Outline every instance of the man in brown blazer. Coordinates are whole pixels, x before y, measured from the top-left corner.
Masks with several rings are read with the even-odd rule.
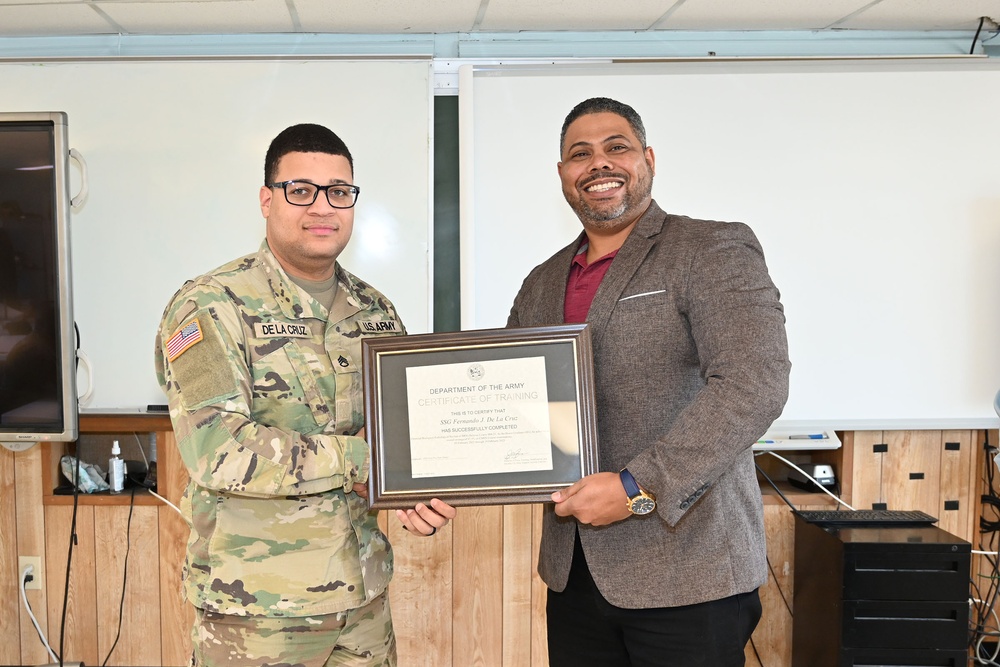
[[[538,572],[549,587],[547,614],[550,665],[557,666],[621,666],[724,667],[744,665],[744,648],[762,614],[757,590],[767,578],[762,504],[751,447],[780,414],[787,397],[789,369],[783,311],[755,235],[745,224],[697,220],[665,213],[650,197],[655,164],[640,117],[630,106],[605,98],[593,98],[574,107],[563,124],[558,168],[564,195],[584,226],[583,234],[529,274],[514,301],[507,326],[534,326],[587,321],[592,331],[601,471],[553,495],[544,520]]]

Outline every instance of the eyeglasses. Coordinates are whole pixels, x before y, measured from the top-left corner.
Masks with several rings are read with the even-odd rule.
[[[306,181],[284,181],[265,185],[270,188],[282,188],[287,202],[297,206],[310,206],[315,202],[320,191],[325,191],[327,199],[332,208],[349,209],[355,205],[361,189],[355,185],[339,183],[323,186]]]

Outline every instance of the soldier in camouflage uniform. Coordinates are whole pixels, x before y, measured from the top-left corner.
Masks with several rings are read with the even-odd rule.
[[[399,335],[406,333],[394,306],[379,292],[348,272],[336,260],[350,238],[358,189],[353,184],[353,162],[346,146],[332,131],[317,125],[296,125],[278,134],[268,151],[260,200],[268,231],[260,249],[185,284],[165,309],[156,344],[157,376],[168,397],[176,439],[191,480],[180,505],[191,527],[184,573],[185,594],[196,608],[192,665],[396,665],[396,655],[386,590],[392,573],[392,552],[366,502],[370,450],[365,440],[361,379],[361,337]],[[436,500],[396,514],[411,534],[431,535],[456,514],[453,508]]]

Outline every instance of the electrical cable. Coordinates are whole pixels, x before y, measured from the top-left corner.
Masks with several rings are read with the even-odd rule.
[[[979,639],[976,644],[976,655],[979,656],[982,650],[981,645],[988,635],[997,636],[997,633],[984,633]],[[987,662],[983,664],[998,664],[995,662],[1000,652],[1000,644],[995,649],[992,656],[986,658]],[[992,616],[998,627],[1000,627],[1000,617],[998,617],[995,610],[991,610]],[[972,598],[970,601],[970,606],[974,603],[980,603],[985,602],[980,599]]]
[[[131,492],[130,510],[128,515],[126,535],[126,549],[124,561],[122,587],[119,610],[118,627],[114,642],[109,650],[107,655],[102,663],[102,667],[106,666],[120,638],[123,620],[123,614],[127,580],[127,570],[130,551],[130,535],[132,519],[135,503],[135,488],[133,485]]]
[[[750,641],[750,645],[753,651],[755,657],[760,667],[765,667],[751,635]]]
[[[1000,642],[991,648],[984,645],[988,641],[996,642],[1000,634],[1000,619],[997,614],[997,604],[1000,597],[1000,560],[997,556],[1000,527],[1000,496],[997,491],[993,458],[997,450],[986,441],[984,448],[987,453],[986,466],[982,480],[985,488],[980,498],[981,508],[979,526],[980,536],[978,553],[989,568],[977,576],[989,583],[982,592],[975,578],[970,578],[970,586],[976,593],[975,597],[970,598],[969,645],[973,652],[973,660],[980,665],[1000,665],[996,660],[1000,652]]]
[[[986,19],[983,15],[980,19],[978,27],[974,36],[970,50],[969,55],[973,55],[975,50],[975,46]]]
[[[787,459],[770,450],[762,453],[766,453],[771,455],[778,459],[802,474],[811,481],[821,490],[840,504],[853,511],[853,507],[842,500],[828,490],[802,469]]]
[[[797,511],[797,509],[774,482],[755,461],[755,466],[759,474],[763,476],[786,504],[794,511]]]
[[[23,602],[30,619],[41,641],[54,662],[59,662],[37,620],[32,610],[26,594],[26,583],[34,577],[31,575],[32,567],[28,565],[22,573],[20,586],[21,596]]]
[[[183,514],[179,508],[173,503],[164,497],[158,494],[150,489],[149,491],[150,495],[154,496],[167,505],[173,509],[179,515],[183,518]]]
[[[73,480],[73,508],[70,529],[70,537],[67,556],[63,606],[61,618],[58,664],[63,667],[64,646],[66,629],[72,558],[74,547],[77,543],[77,522],[79,502],[79,489],[80,457],[77,455],[74,467]]]
[[[157,498],[178,513],[183,519],[183,514],[179,508],[173,503],[159,494],[151,488],[147,488],[149,494]],[[149,463],[142,446],[141,440],[136,432],[132,432],[136,439],[139,450],[145,464],[149,469]]]

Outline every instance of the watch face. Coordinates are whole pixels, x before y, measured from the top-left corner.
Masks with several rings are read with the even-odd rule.
[[[631,499],[630,509],[634,514],[639,515],[647,514],[653,511],[655,507],[655,501],[649,497],[641,496]]]

